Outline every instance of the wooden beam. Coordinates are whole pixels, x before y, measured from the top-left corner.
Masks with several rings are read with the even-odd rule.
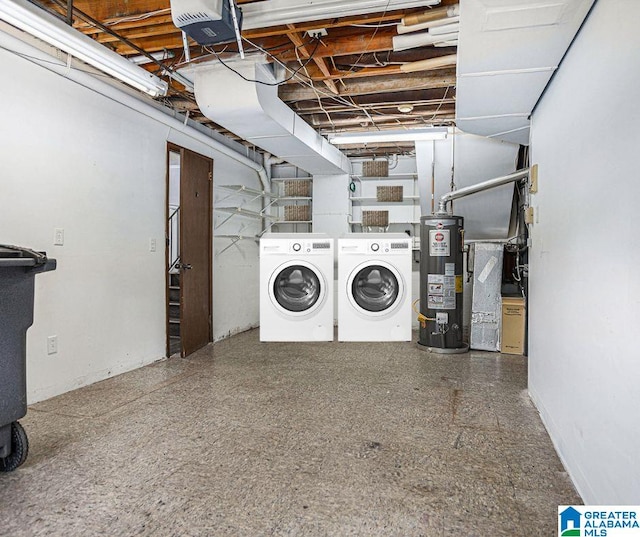
[[[419,114],[435,107],[448,105],[449,107],[453,107],[456,101],[452,98],[422,101],[392,101],[382,100],[376,103],[363,105],[356,103],[359,107],[370,111],[375,110],[379,112],[389,110],[396,114],[398,106],[404,104],[409,104],[414,107],[414,112]],[[324,111],[316,101],[301,101],[294,104],[293,108],[298,115],[305,116],[327,112],[336,115],[344,113],[349,113],[353,111],[352,107],[332,102],[323,103]]]
[[[456,82],[455,69],[444,69],[433,73],[411,73],[399,75],[358,80],[345,80],[343,85],[340,89],[340,96],[349,96],[382,93],[389,93],[419,89],[423,90],[437,88],[445,88],[449,86],[455,86]],[[293,101],[318,99],[315,92],[306,86],[283,85],[279,87],[279,97],[286,102]]]
[[[376,34],[372,28],[359,33],[335,38],[328,37],[323,40],[327,46],[320,47],[316,54],[319,57],[331,57],[355,54],[360,54],[364,52],[377,52],[391,50],[393,49],[392,37],[396,34],[395,28],[381,28]],[[285,52],[278,57],[282,61],[296,61],[295,52]]]
[[[167,9],[167,13],[164,13],[151,16],[143,20],[126,20],[118,22],[121,19],[108,19],[102,23],[119,33],[127,30],[153,26],[157,26],[165,24],[173,24],[170,12]],[[94,27],[82,20],[76,20],[74,27],[87,35],[96,35],[105,33],[101,29]]]
[[[346,79],[363,78],[375,76],[393,75],[401,73],[400,65],[391,65],[393,66],[371,68],[367,68],[351,71],[332,71],[327,74],[319,69],[308,68],[308,73],[311,79],[315,81],[329,81],[339,79]],[[288,82],[290,84],[298,82],[294,79]],[[294,64],[290,62],[289,67],[293,68]]]
[[[442,108],[431,111],[425,111],[420,113],[372,115],[375,124],[394,123],[399,125],[416,124],[432,121],[439,121],[453,119],[455,118],[455,109],[451,107]],[[305,119],[315,128],[326,128],[330,126],[358,126],[364,123],[370,124],[370,120],[363,112],[362,115],[344,118],[332,116],[332,120],[330,123],[325,114],[315,114]]]
[[[316,56],[320,58],[358,54],[365,52],[378,52],[392,50],[392,38],[395,33],[395,29],[383,28],[373,37],[373,31],[367,31],[363,34],[356,34],[330,39],[325,38],[323,42],[328,46],[321,45],[316,52]],[[147,51],[152,52],[167,49],[175,49],[182,48],[182,40],[180,31],[175,27],[172,33],[153,36],[136,40],[136,44]],[[112,43],[117,52],[124,55],[137,53],[127,46],[116,41]],[[277,55],[281,61],[298,61],[294,50]]]
[[[423,10],[397,10],[384,13],[379,13],[357,16],[329,19],[299,23],[295,25],[297,31],[303,34],[309,30],[320,28],[345,28],[359,24],[370,24],[385,23],[395,21],[399,22],[406,13],[418,12]],[[86,4],[86,2],[75,2],[76,7],[99,20],[117,32],[124,30],[173,22],[170,13],[170,8],[160,9],[158,13],[139,20],[129,20],[123,16],[113,17],[97,17],[95,8],[84,5],[86,9],[81,8],[79,4]],[[274,26],[265,28],[245,30],[241,32],[244,37],[253,40],[267,37],[284,36],[291,31],[287,26]],[[74,25],[77,29],[89,35],[102,33],[101,30],[92,27],[83,21],[79,20]],[[52,4],[52,8],[57,6]]]
[[[365,68],[353,71],[334,71],[326,75],[325,71],[321,71],[313,69],[308,69],[308,74],[312,80],[325,82],[338,79],[343,80],[349,79],[396,75],[403,73],[432,71],[449,68],[456,63],[455,54],[453,58],[449,57],[437,58],[408,63],[400,65],[391,65],[383,67],[377,67]],[[297,83],[294,77],[289,83]]]
[[[135,40],[137,45],[149,53],[166,50],[179,49],[183,48],[181,33],[178,31],[174,34]],[[139,54],[139,52],[122,42],[116,41],[111,44],[111,48],[121,55]]]
[[[172,22],[166,23],[133,27],[129,29],[111,28],[121,36],[133,41],[150,37],[163,36],[181,36],[181,32]],[[120,43],[119,39],[112,35],[101,32],[93,35],[95,40],[103,44],[110,43]]]
[[[287,35],[304,59],[312,58],[312,60],[324,76],[323,81],[332,93],[337,94],[339,93],[336,85],[331,78],[331,73],[324,59],[317,56],[315,54],[321,43],[317,43],[312,57],[312,53],[304,42],[302,36],[296,31],[294,25],[288,25],[291,31]]]
[[[74,0],[74,7],[102,22],[109,19],[116,19],[128,16],[144,15],[153,12],[170,8],[170,0],[128,0],[124,2],[121,0]],[[52,1],[42,2],[48,7],[55,5]]]

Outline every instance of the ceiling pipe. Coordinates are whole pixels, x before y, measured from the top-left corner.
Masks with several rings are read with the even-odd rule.
[[[525,168],[508,175],[495,178],[450,192],[442,196],[439,201],[438,210],[437,214],[448,214],[446,207],[449,202],[463,197],[511,183],[529,176],[529,168]]]
[[[427,32],[415,34],[398,35],[393,37],[393,51],[395,52],[426,46],[445,41],[452,41],[458,39],[458,32],[454,32],[446,34],[434,36]]]
[[[399,35],[421,31],[445,25],[453,24],[454,23],[459,22],[459,16],[447,18],[426,22],[421,24],[406,26],[402,24],[398,24],[396,28]]]
[[[406,26],[410,26],[430,22],[444,18],[448,18],[458,16],[460,12],[459,7],[459,3],[451,6],[447,6],[429,10],[423,13],[407,15],[401,21],[402,25]]]
[[[439,4],[441,0],[359,0],[355,2],[346,2],[342,0],[270,0],[266,2],[256,2],[243,5],[243,30],[290,24],[358,15],[386,11],[417,8],[422,8]]]
[[[447,47],[458,46],[458,39],[454,39],[454,40],[438,42],[433,44],[434,47]]]
[[[418,72],[421,71],[432,70],[456,65],[457,61],[457,54],[448,55],[439,57],[426,59],[404,64],[400,66],[400,71],[404,73]]]
[[[450,24],[436,27],[429,29],[429,35],[440,35],[452,33],[459,32],[459,23],[452,23]]]

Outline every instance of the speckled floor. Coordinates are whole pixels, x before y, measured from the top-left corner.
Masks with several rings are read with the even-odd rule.
[[[16,473],[0,475],[0,536],[124,536],[183,537],[288,535],[297,536],[475,536],[479,537],[556,535],[557,505],[580,502],[526,393],[526,358],[477,352],[456,356],[431,355],[408,343],[260,343],[255,330],[205,348],[188,359],[174,358],[32,406],[24,421],[32,445],[29,459]]]

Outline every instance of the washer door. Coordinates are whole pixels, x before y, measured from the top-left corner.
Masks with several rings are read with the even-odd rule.
[[[367,263],[356,268],[349,279],[348,290],[350,301],[360,312],[370,316],[379,316],[387,314],[394,310],[403,297],[404,293],[402,278],[394,267],[386,263],[378,261]]]
[[[294,261],[281,266],[274,271],[269,284],[272,301],[280,311],[288,315],[300,316],[309,314],[316,310],[324,301],[326,293],[326,286],[322,275],[318,269],[311,264],[301,261]]]

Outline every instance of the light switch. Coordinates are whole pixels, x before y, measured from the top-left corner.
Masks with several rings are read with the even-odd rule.
[[[58,350],[57,343],[57,336],[53,335],[55,336],[49,336],[47,339],[47,352],[49,355],[54,354],[56,354]]]
[[[64,229],[62,228],[55,228],[54,231],[54,245],[57,245],[62,246],[64,243]]]

